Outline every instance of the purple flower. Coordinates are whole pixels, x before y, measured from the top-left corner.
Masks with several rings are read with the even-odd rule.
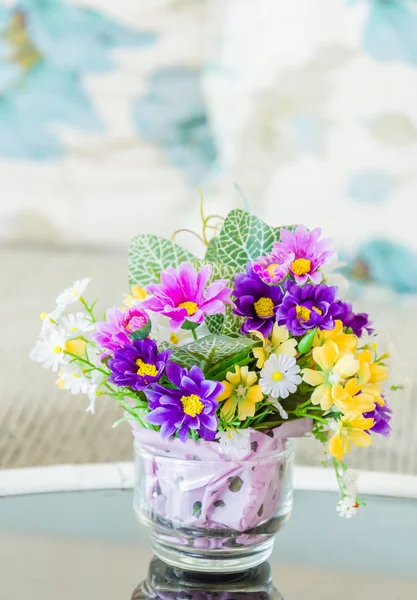
[[[168,360],[171,354],[170,349],[159,353],[156,343],[152,340],[148,338],[141,340],[135,340],[114,352],[114,357],[108,361],[108,366],[112,372],[108,380],[118,386],[125,386],[139,391],[158,381],[164,372]]]
[[[327,263],[334,253],[331,249],[332,239],[325,239],[319,240],[321,232],[320,228],[315,229],[310,232],[304,225],[298,225],[293,233],[285,229],[281,229],[281,242],[273,243],[274,253],[280,252],[284,252],[288,254],[293,253],[295,258],[290,266],[290,273],[298,284],[303,285],[309,279],[314,283],[318,284],[322,279],[322,273],[318,270],[323,264]]]
[[[391,431],[391,427],[390,422],[392,414],[392,410],[390,409],[385,400],[385,405],[381,406],[377,403],[374,410],[370,412],[364,413],[364,418],[374,418],[374,424],[369,431],[388,437]]]
[[[254,271],[252,266],[249,262],[246,268],[246,273],[240,273],[236,275],[234,283],[235,287],[233,293],[236,298],[233,311],[237,315],[247,317],[241,328],[241,333],[248,334],[252,331],[259,331],[264,337],[268,337],[272,329],[275,319],[276,311],[282,300],[283,292],[279,286],[270,286],[262,281]]]
[[[350,328],[356,336],[361,337],[364,329],[370,334],[374,331],[371,326],[372,324],[367,313],[354,313],[352,307],[350,303],[339,300],[337,304],[339,308],[339,313],[336,317],[341,320],[344,326]]]
[[[122,347],[131,342],[133,332],[143,329],[149,323],[149,318],[146,312],[136,306],[129,309],[123,310],[117,307],[107,310],[106,321],[97,323],[96,328],[96,332],[93,337],[97,344],[108,351],[103,353],[101,357],[109,356],[117,349]]]
[[[203,322],[205,315],[212,315],[225,312],[225,304],[231,304],[230,295],[231,289],[226,286],[226,280],[215,280],[206,290],[205,287],[212,271],[210,264],[205,266],[198,273],[190,263],[182,262],[177,270],[169,266],[160,276],[161,283],[149,285],[146,290],[152,295],[142,303],[142,307],[165,315],[170,318],[170,326],[173,331],[178,331],[186,320],[199,324]]]
[[[264,282],[268,284],[276,284],[282,281],[288,275],[289,268],[295,257],[294,253],[288,253],[282,250],[278,250],[269,255],[260,257],[259,257],[253,266],[254,271],[260,278]]]
[[[334,320],[337,317],[339,309],[336,302],[337,292],[337,286],[328,286],[324,284],[316,285],[307,284],[301,287],[295,283],[287,281],[286,290],[281,306],[278,309],[276,316],[279,325],[285,325],[292,335],[297,336],[305,335],[306,331],[315,327],[328,330],[333,329],[335,325]]]
[[[161,434],[163,438],[168,438],[178,431],[178,436],[184,443],[188,438],[189,430],[195,430],[204,440],[213,440],[217,432],[218,421],[215,414],[218,406],[217,398],[223,390],[223,384],[217,381],[204,380],[204,375],[199,367],[193,366],[189,371],[172,362],[167,364],[166,375],[170,382],[175,385],[176,389],[165,388],[157,384],[150,389],[145,390],[151,410],[146,419],[151,423],[161,427]]]

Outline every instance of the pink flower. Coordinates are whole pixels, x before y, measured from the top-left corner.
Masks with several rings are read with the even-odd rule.
[[[297,284],[302,285],[310,279],[314,283],[318,284],[322,279],[322,274],[319,270],[320,267],[328,262],[333,257],[334,252],[331,248],[333,242],[330,238],[319,240],[321,232],[320,228],[315,229],[310,232],[304,225],[298,225],[293,233],[286,229],[281,230],[281,242],[275,242],[273,253],[284,252],[294,255],[289,271],[294,278]]]
[[[283,250],[275,250],[272,254],[258,258],[253,267],[254,271],[260,278],[264,282],[271,285],[281,282],[287,275],[291,264],[295,257],[294,253],[289,253]]]
[[[101,358],[111,355],[116,349],[121,348],[132,341],[132,334],[136,331],[143,329],[149,323],[149,318],[146,312],[141,308],[136,306],[125,310],[115,307],[107,311],[106,321],[100,322],[96,324],[96,332],[93,337],[97,344],[102,348],[108,350],[102,354]]]
[[[169,325],[173,331],[178,331],[186,320],[198,324],[203,322],[205,315],[213,315],[225,312],[225,304],[231,304],[230,295],[232,290],[226,286],[226,280],[215,280],[206,290],[205,288],[212,271],[211,265],[204,266],[198,273],[190,263],[182,262],[177,270],[169,266],[160,276],[161,283],[149,285],[147,290],[151,296],[142,302],[141,307],[162,314],[170,318]]]

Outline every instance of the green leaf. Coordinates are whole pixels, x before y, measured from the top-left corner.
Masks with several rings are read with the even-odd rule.
[[[222,314],[215,314],[217,315],[207,316],[205,319],[205,323],[210,332],[211,333],[216,334],[220,334],[222,333],[225,316]]]
[[[218,237],[217,250],[218,261],[224,264],[230,265],[237,271],[242,271],[248,262],[268,253],[271,251],[273,242],[279,240],[279,231],[277,236],[277,230],[268,225],[252,214],[239,209],[236,209],[229,212]]]
[[[130,285],[146,285],[159,282],[160,272],[164,270],[169,266],[176,268],[181,262],[188,261],[192,261],[195,257],[191,253],[169,240],[164,239],[154,235],[143,234],[134,237],[130,245],[128,257],[129,273],[129,281]]]
[[[240,328],[244,320],[244,318],[238,316],[232,313],[232,306],[228,305],[225,310],[223,327],[222,332],[224,335],[235,336],[239,334]]]
[[[318,328],[314,328],[306,334],[303,337],[299,342],[298,345],[298,350],[300,354],[304,354],[308,352],[311,348],[313,344],[315,335]]]
[[[218,237],[213,237],[209,242],[207,248],[204,259],[204,262],[209,263],[214,263],[219,262],[218,259],[217,255],[218,243]]]
[[[222,381],[226,378],[227,371],[234,371],[234,366],[244,366],[250,363],[254,360],[252,353],[252,348],[248,348],[236,355],[236,354],[231,358],[226,359],[219,362],[206,373],[207,378]]]
[[[183,350],[184,346],[180,347],[175,345],[165,342],[160,344],[160,348],[164,350],[172,350],[172,354],[170,359],[178,364],[183,367],[189,369],[196,364],[196,357],[190,354]]]
[[[201,339],[190,343],[181,347],[182,352],[189,352],[197,355],[201,355],[207,357],[215,350],[212,360],[212,364],[216,364],[220,361],[238,354],[244,350],[252,347],[256,342],[248,337],[243,337],[233,338],[228,336],[212,334]]]

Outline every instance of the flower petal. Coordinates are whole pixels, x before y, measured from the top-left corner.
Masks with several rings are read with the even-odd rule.
[[[325,376],[323,372],[317,371],[310,369],[307,368],[302,371],[303,380],[310,385],[315,386],[323,384],[325,381]]]
[[[313,357],[316,363],[321,367],[323,371],[327,371],[331,370],[338,356],[339,352],[337,345],[333,341],[328,340],[322,345],[324,346],[314,348],[313,353]]]

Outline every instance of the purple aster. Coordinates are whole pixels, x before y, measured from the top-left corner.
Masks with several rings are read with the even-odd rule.
[[[391,427],[390,422],[392,414],[392,410],[390,409],[385,400],[385,405],[381,406],[377,403],[374,410],[370,412],[364,413],[364,418],[374,418],[374,424],[369,431],[388,437],[391,431]]]
[[[288,253],[282,250],[278,250],[270,255],[259,257],[253,266],[254,271],[260,278],[264,282],[271,285],[281,282],[287,275],[291,264],[294,260],[295,256],[293,253]]]
[[[268,337],[272,329],[275,319],[276,311],[282,300],[283,292],[279,286],[271,286],[263,282],[260,278],[254,271],[252,266],[249,262],[244,273],[240,273],[236,275],[234,283],[235,287],[233,293],[235,298],[233,313],[246,318],[245,322],[241,325],[241,333],[248,334],[252,331],[259,331],[264,337]]]
[[[102,348],[108,350],[101,355],[102,358],[110,355],[117,349],[122,347],[131,342],[131,337],[134,332],[142,329],[149,324],[149,318],[146,312],[137,306],[125,310],[115,307],[107,311],[106,321],[100,322],[96,324],[96,332],[93,337],[96,343]]]
[[[339,300],[337,304],[339,308],[339,313],[336,317],[341,320],[344,326],[351,329],[356,336],[361,337],[364,329],[370,334],[374,331],[371,326],[372,324],[367,313],[354,313],[352,307],[350,303]]]
[[[333,241],[329,239],[318,240],[321,234],[321,228],[314,229],[310,232],[304,225],[298,225],[294,233],[285,229],[281,229],[281,242],[273,243],[274,253],[281,252],[294,254],[294,259],[290,266],[290,273],[298,284],[302,285],[306,283],[308,279],[317,284],[322,280],[322,274],[319,270],[320,267],[328,262],[333,257],[334,252],[331,248]]]
[[[178,431],[178,436],[184,443],[188,438],[189,430],[195,430],[204,440],[213,440],[217,432],[218,421],[215,414],[218,406],[217,398],[223,390],[223,384],[217,381],[205,380],[202,370],[195,365],[188,371],[175,363],[171,362],[166,365],[166,376],[176,389],[165,388],[157,384],[150,389],[145,390],[151,411],[146,417],[149,422],[161,427],[161,434],[163,438],[168,438]]]
[[[225,280],[216,280],[205,289],[212,272],[211,265],[206,265],[198,273],[190,263],[182,262],[177,270],[169,266],[160,276],[161,283],[149,285],[146,290],[152,295],[142,303],[142,307],[162,314],[170,318],[170,326],[173,331],[178,331],[186,320],[198,324],[203,322],[205,315],[212,315],[225,312],[225,304],[231,304],[230,295],[231,289],[227,287]]]
[[[328,330],[333,329],[335,325],[334,320],[337,316],[339,311],[336,300],[338,290],[336,286],[328,286],[324,284],[316,285],[307,284],[301,287],[294,283],[288,281],[286,285],[286,291],[281,305],[278,309],[276,316],[279,325],[285,325],[292,335],[297,336],[305,335],[306,331],[315,327]]]
[[[172,351],[168,350],[159,353],[156,343],[149,338],[141,340],[135,340],[114,352],[114,357],[108,361],[108,365],[112,373],[108,380],[118,386],[125,386],[139,391],[158,381],[164,372],[168,360]]]

